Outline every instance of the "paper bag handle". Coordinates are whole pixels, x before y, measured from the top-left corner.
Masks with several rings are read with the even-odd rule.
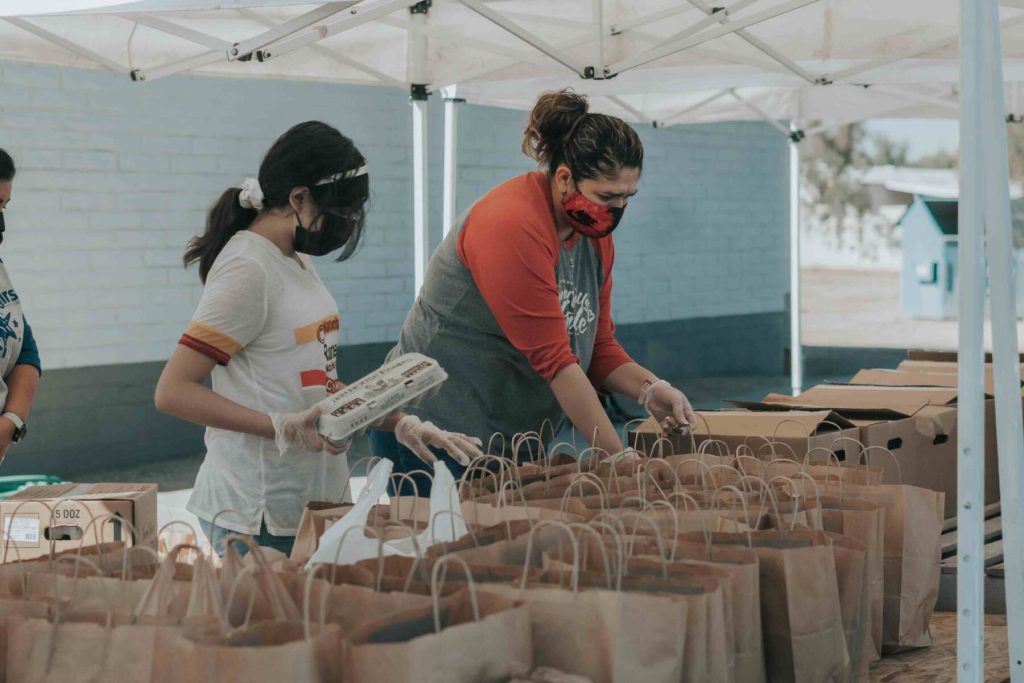
[[[438,559],[434,565],[431,574],[431,594],[433,606],[435,633],[439,633],[441,629],[440,618],[439,595],[440,588],[439,582],[442,586],[446,577],[439,571],[450,561],[455,561],[461,564],[466,574],[467,583],[475,622],[480,622],[480,614],[475,585],[471,570],[465,560],[457,555],[447,554]]]
[[[720,495],[722,491],[728,490],[735,493],[742,506],[745,521],[743,525],[747,527],[748,548],[753,548],[752,535],[750,529],[749,507],[744,494],[738,487],[730,484],[726,484],[718,487],[713,495],[712,504],[716,506],[720,505]],[[708,550],[710,555],[710,534],[709,537]],[[721,507],[717,507],[720,511]]]
[[[859,458],[858,459],[858,464],[862,458],[866,465],[870,466],[870,460],[869,453],[872,451],[880,451],[889,455],[892,459],[896,466],[898,475],[898,483],[902,486],[902,469],[898,459],[890,449],[880,446],[871,446],[863,449]]]
[[[590,473],[574,475],[569,485],[563,494],[559,510],[563,515],[567,512],[568,502],[571,497],[573,486],[579,484],[581,495],[583,491],[583,484],[588,483],[595,487],[598,493],[600,499],[602,511],[608,508],[607,503],[607,492],[599,478]]]
[[[664,579],[668,577],[668,573],[667,562],[665,556],[665,546],[663,534],[657,524],[651,519],[640,513],[626,511],[620,515],[620,519],[624,516],[634,519],[633,527],[628,540],[627,555],[632,556],[636,540],[637,531],[639,526],[639,522],[645,522],[653,529],[658,550],[658,555],[662,565]]]
[[[552,520],[542,520],[532,527],[528,535],[526,552],[520,586],[520,591],[525,591],[528,577],[528,571],[532,554],[534,536],[538,529],[547,526],[553,526],[565,531],[568,536],[573,549],[573,567],[571,575],[570,587],[573,592],[578,592],[578,578],[580,557],[578,543],[570,526],[563,522]]]
[[[782,441],[774,441],[770,443],[771,455],[770,461],[781,459],[797,460],[796,451],[788,444]],[[775,449],[781,447],[788,451],[791,457],[789,458],[782,458],[779,454],[775,452]],[[761,447],[762,452],[770,444],[766,444]]]
[[[573,523],[568,526],[573,529],[578,529],[581,533],[578,542],[582,537],[582,532],[588,532],[595,535],[598,540],[598,546],[601,552],[606,576],[606,582],[609,590],[614,590],[614,578],[611,571],[611,565],[608,557],[607,550],[604,546],[602,537],[598,532],[587,524],[579,523]],[[587,555],[587,546],[584,546],[582,553],[581,563],[586,563]],[[610,526],[607,528],[614,530]]]
[[[697,450],[697,453],[703,455],[714,455],[713,453],[709,453],[711,445],[714,445],[717,450],[717,457],[728,457],[732,456],[729,446],[726,442],[719,439],[705,439],[700,445]],[[723,454],[723,448],[725,449]]]
[[[350,491],[351,478],[362,463],[367,462],[366,470],[368,474],[371,469],[375,461],[384,460],[378,456],[371,455],[365,456],[357,460],[352,466],[347,468],[344,483],[341,487],[342,495],[342,499],[338,501],[331,501],[340,504],[344,502],[345,495]]]

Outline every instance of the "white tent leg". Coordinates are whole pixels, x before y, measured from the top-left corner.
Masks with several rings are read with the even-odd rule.
[[[1021,501],[1024,482],[1021,461],[1024,457],[1024,422],[1022,418],[1016,319],[1014,263],[1008,183],[1008,164],[1001,43],[998,0],[977,0],[981,22],[975,57],[981,57],[979,99],[984,117],[977,128],[981,140],[986,244],[989,267],[1001,505],[1006,568],[1005,579],[1011,677],[1014,683],[1024,683],[1024,558],[1022,554]]]
[[[427,155],[427,100],[414,100],[412,102],[413,127],[414,217],[414,290],[417,296],[422,287],[429,258],[429,230],[427,184],[428,180]]]
[[[801,284],[800,261],[800,198],[799,194],[800,178],[799,140],[794,127],[794,137],[789,144],[790,194],[790,224],[789,228],[790,244],[790,342],[791,354],[790,361],[792,394],[795,396],[801,394],[803,382],[803,363],[801,337],[801,303],[800,288]]]
[[[446,237],[457,216],[458,133],[458,125],[459,105],[466,101],[457,97],[457,88],[453,86],[445,94],[444,165],[443,192],[443,233]]]
[[[984,211],[980,195],[984,170],[980,153],[981,103],[979,97],[980,83],[985,76],[981,73],[979,3],[963,0],[961,5],[960,140],[960,186],[958,212],[959,237],[958,258],[959,280],[958,424],[957,549],[957,634],[958,682],[963,683],[983,683],[984,677],[984,429],[983,361],[984,292],[985,266],[983,248]]]
[[[429,91],[426,85],[428,81],[427,64],[427,36],[421,33],[410,32],[407,56],[407,68],[411,83],[410,94],[412,109],[413,144],[414,236],[414,295],[418,296],[424,282],[429,256],[428,168],[428,103]],[[412,21],[418,24],[428,24],[429,3],[418,3],[409,8]]]

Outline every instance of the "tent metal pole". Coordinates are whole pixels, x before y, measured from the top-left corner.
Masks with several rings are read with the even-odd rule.
[[[458,125],[459,107],[466,101],[457,95],[457,86],[452,86],[445,91],[444,162],[443,191],[443,235],[447,236],[457,216],[458,147]]]
[[[405,83],[356,60],[327,48],[319,44],[313,44],[309,49],[315,53],[367,74],[377,80],[382,84],[402,88],[406,87]],[[273,22],[247,8],[237,10],[240,15],[267,26],[272,26]]]
[[[586,69],[565,55],[561,50],[492,9],[479,0],[461,0],[462,4],[479,15],[530,45],[537,50],[547,55],[565,67],[582,77],[586,74]]]
[[[414,199],[413,203],[414,219],[414,287],[417,295],[422,287],[429,258],[429,222],[427,189],[428,177],[427,154],[427,99],[412,99],[413,149],[413,183]]]
[[[344,2],[332,2],[326,3],[298,17],[275,26],[262,34],[234,44],[227,51],[227,56],[230,61],[236,60],[274,43],[297,34],[332,16],[341,12],[357,4],[357,0],[348,0]]]
[[[789,1],[737,20],[722,23],[718,27],[680,41],[668,41],[612,65],[608,67],[610,77],[721,37],[756,24],[781,16],[819,1],[820,0],[789,0]],[[462,0],[468,2],[478,0]]]
[[[800,255],[800,174],[799,137],[797,127],[791,124],[792,135],[789,146],[790,196],[790,223],[789,227],[790,247],[790,343],[791,353],[790,362],[792,395],[797,396],[802,392],[803,380],[803,359],[801,337],[801,301],[800,290],[801,286]]]
[[[791,137],[795,132],[792,127],[788,128],[779,123],[766,112],[755,104],[736,93],[732,88],[729,92],[734,98],[752,112],[756,114],[768,123],[788,137]]]
[[[1001,37],[998,0],[974,0],[979,7],[980,28],[974,54],[966,57],[980,59],[980,99],[983,117],[977,129],[980,134],[985,222],[985,239],[989,268],[997,433],[1001,510],[1006,568],[1005,577],[1010,668],[1012,681],[1022,683],[1024,679],[1024,560],[1021,532],[1021,505],[1024,486],[1024,421],[1022,415],[1016,305],[1015,263],[1009,197],[1008,159],[1005,114]],[[983,471],[980,460],[976,471]]]
[[[611,95],[606,98],[627,112],[639,122],[652,122],[649,116],[646,115],[641,111],[637,109],[624,100],[619,96]]]
[[[428,97],[426,64],[427,60],[427,37],[422,34],[410,32],[408,39],[408,71],[412,84],[410,94],[412,111],[413,147],[413,182],[414,242],[414,295],[418,296],[424,282],[429,256],[428,160]],[[429,3],[422,3],[410,7],[411,18],[415,23],[425,24],[428,19]]]
[[[745,30],[738,30],[735,35],[776,62],[784,68],[810,84],[816,83],[817,77],[801,67],[795,62]],[[742,0],[724,11],[717,11],[701,0],[689,0],[690,4],[707,14],[707,18],[718,23],[723,22],[728,14],[739,10],[744,4]]]
[[[57,45],[71,52],[111,71],[124,74],[129,73],[129,68],[107,57],[75,43],[25,20],[17,17],[6,17],[5,21],[42,39]]]
[[[215,63],[224,61],[224,50],[212,50],[197,55],[156,67],[134,70],[130,73],[132,81],[153,81],[168,76],[197,69]]]
[[[121,18],[189,41],[210,49],[226,51],[232,46],[231,42],[190,28],[185,27],[157,16],[145,14],[126,14],[117,15]],[[269,25],[274,25],[271,21]]]
[[[707,28],[723,22],[731,15],[758,1],[759,0],[739,0],[726,8],[717,8],[713,10],[693,2],[689,3],[706,15],[690,26],[660,41],[664,43],[676,41],[699,33]]]
[[[594,53],[593,60],[593,73],[599,77],[603,77],[605,64],[604,51],[604,19],[603,0],[592,0],[593,44]]]
[[[665,10],[622,22],[611,26],[609,30],[611,35],[618,35],[625,32],[648,24],[666,19],[681,13],[687,12],[692,9],[681,3],[676,6]]]
[[[984,169],[981,165],[979,140],[982,104],[979,99],[980,85],[984,76],[980,70],[979,43],[980,35],[979,2],[961,0],[960,75],[960,184],[958,210],[959,240],[958,252],[959,288],[958,315],[959,337],[958,364],[957,526],[958,530],[957,557],[957,674],[959,683],[984,683],[984,565],[983,561],[984,487],[984,450],[983,342],[985,265],[983,247],[984,213],[980,194]]]
[[[335,22],[325,24],[320,30],[309,32],[282,40],[268,49],[262,50],[262,57],[264,61],[274,57],[278,57],[293,51],[316,43],[327,38],[376,20],[398,11],[417,5],[420,0],[365,0],[358,5],[350,8],[346,13],[345,17]]]

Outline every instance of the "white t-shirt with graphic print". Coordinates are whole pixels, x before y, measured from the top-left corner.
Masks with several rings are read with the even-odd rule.
[[[233,236],[212,265],[195,317],[179,342],[218,361],[212,375],[213,390],[232,401],[264,413],[295,413],[306,409],[340,389],[336,365],[340,315],[335,301],[319,278],[308,256],[287,257],[270,240],[247,230]],[[348,470],[346,457],[310,453],[294,448],[280,454],[273,440],[223,429],[207,428],[205,436],[206,452],[187,510],[210,522],[219,511],[234,510],[217,516],[216,525],[241,533],[257,534],[263,520],[271,535],[295,535],[305,503],[310,500],[348,500]]]

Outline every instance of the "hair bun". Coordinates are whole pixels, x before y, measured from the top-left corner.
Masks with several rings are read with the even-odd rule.
[[[547,92],[540,96],[531,113],[525,130],[522,148],[526,155],[547,166],[559,148],[564,144],[565,140],[588,112],[589,104],[587,97],[568,89],[555,92]]]

